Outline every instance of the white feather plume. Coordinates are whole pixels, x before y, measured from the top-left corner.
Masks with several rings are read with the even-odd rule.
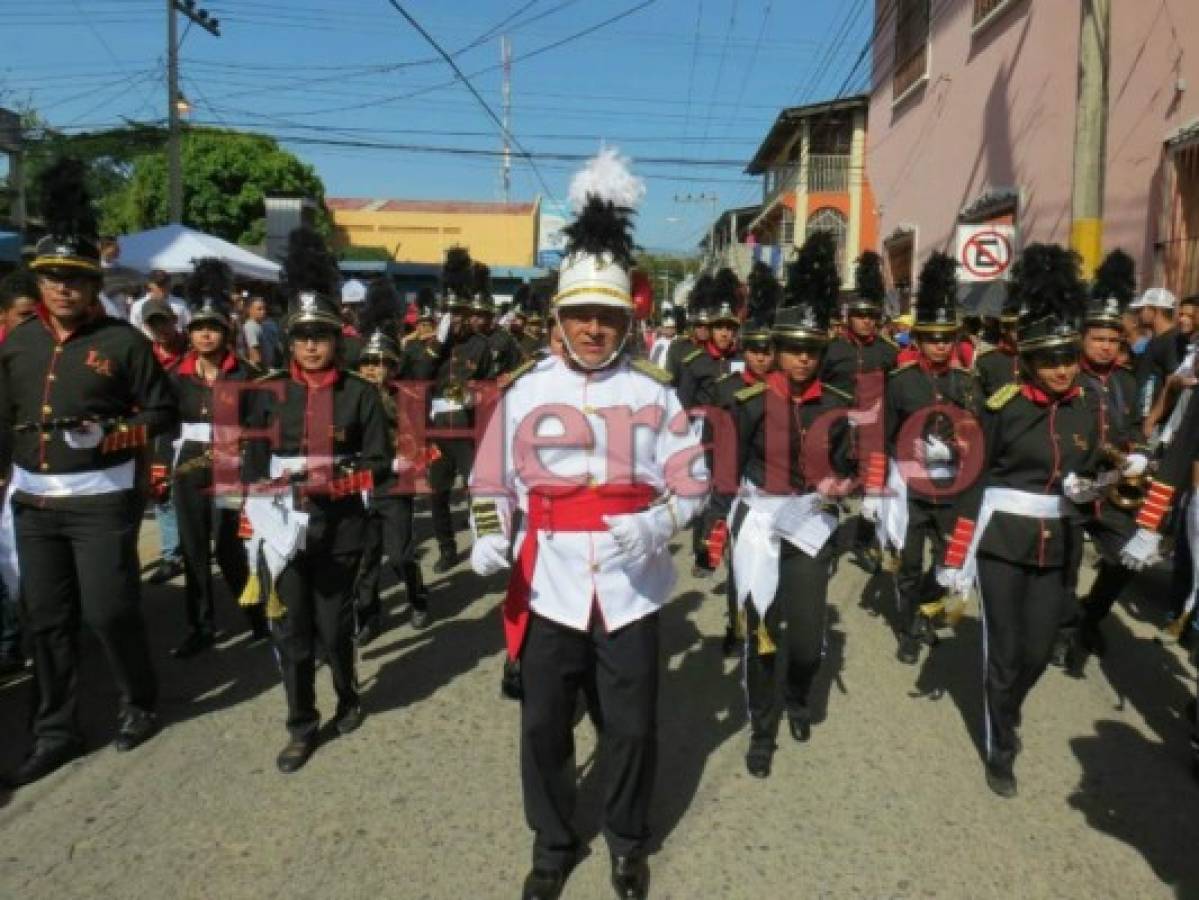
[[[621,154],[617,148],[604,148],[575,175],[570,184],[569,197],[573,211],[578,214],[586,204],[589,195],[594,195],[619,207],[636,209],[645,196],[646,188],[644,181],[631,173],[629,166],[630,160]]]

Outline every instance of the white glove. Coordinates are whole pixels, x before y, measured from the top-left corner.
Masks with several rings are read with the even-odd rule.
[[[436,332],[436,338],[439,344],[444,344],[448,337],[452,326],[452,314],[447,312],[443,314],[437,325]]]
[[[1120,551],[1120,561],[1125,567],[1134,571],[1140,571],[1151,566],[1160,559],[1160,552],[1161,534],[1144,528],[1139,528],[1134,535]]]
[[[241,510],[243,503],[243,496],[239,493],[233,493],[229,494],[216,494],[213,499],[214,505],[216,509],[225,510]]]
[[[954,595],[965,595],[970,591],[972,584],[962,569],[943,566],[937,566],[936,571],[936,582]]]
[[[661,505],[638,513],[602,517],[617,546],[629,565],[636,567],[641,565],[666,547],[675,530],[674,519],[667,505]]]
[[[501,534],[489,534],[477,538],[472,547],[470,561],[472,570],[480,576],[487,577],[509,567],[510,541]],[[536,539],[536,535],[530,535],[528,539]]]
[[[946,443],[934,435],[931,435],[923,441],[924,449],[924,458],[927,465],[937,463],[948,463],[953,461],[953,451]]]
[[[1097,500],[1100,494],[1099,488],[1093,479],[1078,476],[1075,472],[1071,472],[1065,476],[1062,482],[1062,491],[1065,497],[1074,503],[1081,504],[1089,503]]]
[[[96,447],[102,442],[104,435],[103,430],[97,422],[86,422],[64,432],[64,439],[68,446],[74,449],[92,449]]]
[[[861,515],[865,520],[876,524],[881,521],[882,506],[883,498],[878,496],[868,495],[863,498],[861,509]]]
[[[1121,471],[1121,475],[1126,478],[1131,478],[1139,476],[1143,474],[1147,468],[1149,461],[1146,455],[1139,453],[1132,453],[1127,455],[1125,464]]]

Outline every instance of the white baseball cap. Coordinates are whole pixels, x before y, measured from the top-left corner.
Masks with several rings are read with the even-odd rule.
[[[365,301],[367,290],[365,285],[360,281],[356,279],[351,279],[343,284],[341,290],[341,299],[343,304],[359,304]]]
[[[1173,293],[1164,288],[1149,288],[1139,298],[1130,303],[1129,309],[1138,309],[1146,307],[1173,310],[1177,305],[1177,299]]]

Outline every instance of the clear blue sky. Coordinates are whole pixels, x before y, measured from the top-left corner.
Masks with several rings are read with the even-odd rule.
[[[760,197],[760,185],[741,171],[781,107],[836,96],[866,42],[873,4],[867,0],[653,0],[630,15],[556,48],[542,49],[639,5],[638,0],[407,0],[406,7],[454,57],[495,111],[502,109],[499,34],[507,32],[514,46],[512,132],[530,153],[591,154],[604,140],[630,155],[670,161],[635,165],[650,187],[636,237],[649,248],[692,249],[711,219],[713,203],[676,201],[676,196],[715,195],[718,208],[750,204]],[[182,50],[182,90],[194,106],[193,121],[271,132],[318,170],[331,196],[494,200],[502,196],[498,159],[422,151],[319,145],[313,140],[497,150],[499,131],[461,82],[454,84],[452,71],[385,0],[212,0],[200,3],[221,20],[222,38],[191,28]],[[75,129],[117,124],[123,119],[159,122],[165,114],[165,0],[0,0],[5,52],[0,61],[0,106],[29,101],[56,126]],[[576,162],[545,160],[536,164],[553,195],[563,200]],[[546,192],[527,162],[513,159],[512,198],[527,199]],[[849,91],[863,84],[861,68]]]

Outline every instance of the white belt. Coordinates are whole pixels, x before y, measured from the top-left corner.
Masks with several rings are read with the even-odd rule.
[[[730,523],[736,520],[739,505],[747,507],[745,515],[733,539],[732,562],[738,604],[743,607],[747,598],[751,599],[759,614],[764,616],[777,594],[782,534],[775,524],[781,512],[790,504],[810,505],[813,495],[769,495],[747,480],[733,503],[728,516]],[[804,511],[800,516],[819,533],[811,547],[801,546],[802,541],[788,537],[790,543],[814,558],[836,527],[836,518],[814,505],[809,513]]]
[[[286,473],[298,473],[333,466],[346,461],[351,457],[347,455],[323,456],[282,456],[272,455],[270,462],[270,478],[274,479],[282,477]]]
[[[977,575],[976,552],[992,516],[996,512],[1037,519],[1060,519],[1066,516],[1069,510],[1066,499],[1062,495],[1034,493],[1009,488],[989,487],[985,491],[972,541],[962,568],[964,578],[973,583]]]
[[[12,479],[13,490],[42,497],[61,497],[98,495],[133,489],[135,474],[135,460],[129,460],[110,468],[78,472],[49,474],[31,472],[14,465]]]
[[[180,436],[180,440],[201,443],[212,443],[212,427],[210,423],[206,422],[183,422],[181,425]]]
[[[437,415],[463,411],[465,408],[463,403],[442,398],[434,398],[431,404],[430,418],[436,417]]]

